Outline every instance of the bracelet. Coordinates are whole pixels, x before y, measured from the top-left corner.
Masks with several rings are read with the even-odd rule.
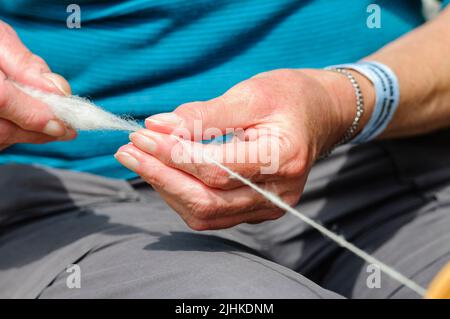
[[[398,107],[400,98],[400,92],[398,80],[394,72],[387,66],[381,63],[372,61],[360,61],[362,62],[351,64],[345,64],[329,67],[332,68],[341,68],[354,70],[363,75],[371,81],[375,89],[375,104],[374,109],[368,122],[362,131],[350,142],[353,144],[361,144],[373,140],[381,134],[386,128],[392,119]]]
[[[341,145],[348,143],[353,137],[355,133],[359,127],[361,119],[364,113],[364,101],[359,83],[353,75],[342,67],[329,67],[325,69],[327,70],[337,72],[342,74],[346,76],[350,81],[354,89],[356,98],[356,112],[355,117],[350,127],[346,131],[341,139],[328,150],[318,158],[321,159],[328,157],[332,152],[336,148]]]

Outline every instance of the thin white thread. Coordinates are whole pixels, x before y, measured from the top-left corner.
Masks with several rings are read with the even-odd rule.
[[[375,264],[379,266],[380,270],[395,280],[414,291],[421,296],[425,296],[426,289],[389,266],[351,243],[341,236],[338,235],[313,220],[292,207],[276,195],[268,191],[261,188],[239,174],[230,169],[207,154],[203,152],[203,158],[207,161],[222,169],[233,178],[238,180],[266,198],[275,205],[299,218],[304,222],[312,227],[339,245],[345,248],[370,264]],[[174,136],[184,147],[186,142],[177,136]]]

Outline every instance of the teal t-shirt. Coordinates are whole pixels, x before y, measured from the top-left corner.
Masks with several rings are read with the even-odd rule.
[[[54,72],[62,74],[70,83],[75,94],[88,97],[106,109],[118,114],[127,114],[142,120],[152,114],[170,111],[182,103],[216,97],[235,84],[260,72],[280,68],[322,67],[327,65],[358,60],[423,23],[420,0],[229,0],[134,0],[122,1],[78,0],[81,11],[81,28],[68,29],[66,19],[72,13],[65,11],[72,0],[0,0],[0,18],[12,26],[29,49],[45,59]],[[23,144],[13,146],[0,153],[0,163],[31,163],[92,173],[115,178],[130,178],[135,175],[120,165],[112,156],[119,147],[128,142],[128,134],[124,132],[81,132],[76,140],[38,145]],[[371,13],[366,10],[370,3],[377,3],[381,9],[381,28],[369,28],[366,22]]]

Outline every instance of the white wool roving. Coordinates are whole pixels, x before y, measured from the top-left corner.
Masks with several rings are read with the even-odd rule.
[[[16,86],[25,93],[41,101],[49,106],[52,110],[55,116],[73,128],[79,130],[114,130],[135,131],[142,128],[136,121],[125,117],[120,117],[104,110],[90,102],[89,100],[76,96],[61,96],[56,94],[45,92],[16,83]]]

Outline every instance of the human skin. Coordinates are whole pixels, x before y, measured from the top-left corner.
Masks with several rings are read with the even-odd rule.
[[[0,20],[0,150],[17,143],[44,143],[54,141],[69,140],[75,138],[76,132],[72,129],[67,127],[55,117],[48,106],[30,97],[17,88],[14,84],[15,81],[44,91],[62,95],[69,95],[71,91],[68,82],[58,74],[52,73],[47,64],[39,57],[31,53],[22,43],[13,29],[7,24]]]
[[[356,106],[354,90],[346,77],[331,71],[303,69],[299,70],[286,69],[262,73],[236,85],[221,96],[208,101],[183,104],[171,113],[159,114],[148,118],[144,129],[130,135],[131,143],[120,148],[115,156],[123,165],[134,171],[155,188],[172,208],[195,230],[208,230],[226,228],[242,223],[255,223],[278,218],[283,215],[282,211],[249,188],[230,178],[226,172],[205,161],[187,164],[174,161],[170,152],[180,141],[171,135],[172,130],[183,128],[192,133],[194,120],[201,120],[203,129],[214,127],[223,131],[227,128],[242,128],[249,134],[269,128],[277,132],[275,137],[280,147],[278,172],[271,174],[260,174],[261,163],[240,163],[230,161],[222,163],[261,186],[274,192],[289,204],[294,205],[300,199],[309,171],[319,156],[339,141],[354,119]],[[405,35],[366,58],[384,63],[393,69],[398,76],[401,94],[399,107],[393,119],[379,139],[404,137],[431,132],[450,126],[450,8],[446,8],[438,18]],[[359,128],[359,132],[368,121],[374,106],[374,88],[368,80],[357,72],[351,71],[361,85],[366,110]],[[230,144],[245,143],[244,148],[257,141],[233,139],[231,143],[220,145],[203,145],[194,141],[183,142],[183,147],[219,154],[230,150]]]

